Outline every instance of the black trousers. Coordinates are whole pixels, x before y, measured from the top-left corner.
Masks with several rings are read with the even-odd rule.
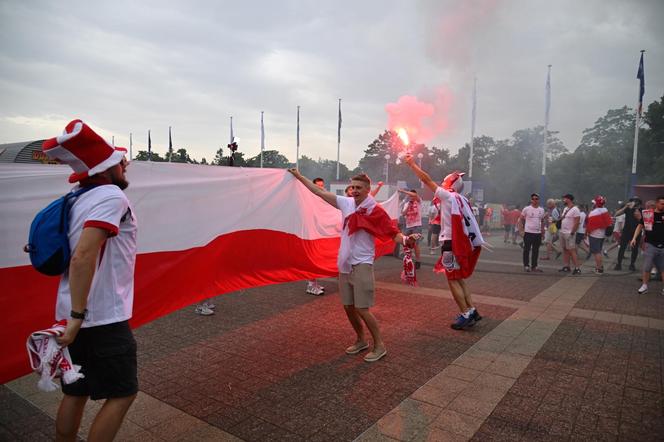
[[[621,234],[620,244],[617,259],[617,264],[621,265],[626,250],[629,245],[629,243],[633,237],[635,231],[623,231]],[[636,242],[636,246],[631,248],[630,265],[634,265],[638,256],[639,244],[641,235],[639,235]]]
[[[524,267],[530,265],[531,268],[536,268],[538,265],[538,261],[539,249],[541,245],[542,238],[541,234],[537,233],[531,233],[525,232],[523,240],[524,244],[523,251],[523,259]],[[531,254],[531,247],[532,249],[532,257]],[[530,264],[528,263],[530,258]]]

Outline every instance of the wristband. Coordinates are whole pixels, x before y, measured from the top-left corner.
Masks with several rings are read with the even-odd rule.
[[[70,317],[74,319],[78,319],[85,320],[86,315],[88,311],[87,309],[83,309],[85,310],[82,312],[77,312],[73,310],[71,310],[70,315]]]

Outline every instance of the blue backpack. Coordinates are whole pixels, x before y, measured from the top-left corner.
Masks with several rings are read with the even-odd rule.
[[[69,228],[69,212],[76,198],[97,186],[91,186],[72,191],[54,201],[36,215],[32,222],[30,229],[28,243],[23,250],[29,254],[32,266],[41,273],[51,276],[61,275],[68,268],[70,259],[70,251],[68,234]]]

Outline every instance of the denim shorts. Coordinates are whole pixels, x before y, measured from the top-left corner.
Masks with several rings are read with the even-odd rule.
[[[664,248],[659,248],[647,242],[646,242],[643,254],[644,258],[643,267],[643,272],[649,272],[652,270],[653,266],[656,267],[659,272],[664,272]]]

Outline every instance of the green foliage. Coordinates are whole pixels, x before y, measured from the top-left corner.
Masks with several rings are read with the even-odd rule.
[[[288,168],[291,164],[287,158],[276,150],[264,150],[263,153],[263,168]],[[261,167],[261,155],[259,152],[255,157],[249,158],[246,162],[246,167]]]

